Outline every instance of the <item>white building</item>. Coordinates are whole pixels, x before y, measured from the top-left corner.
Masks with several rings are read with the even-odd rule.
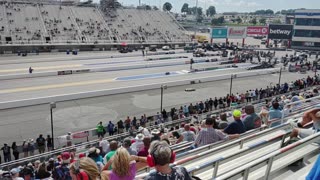
[[[295,48],[303,49],[316,50],[320,50],[320,9],[307,9],[305,10],[297,10],[295,11],[294,32],[292,42],[292,47]]]

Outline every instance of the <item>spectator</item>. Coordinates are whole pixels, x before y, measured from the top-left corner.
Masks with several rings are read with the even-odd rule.
[[[66,137],[67,143],[68,148],[70,146],[72,146],[72,139],[71,132],[68,132]]]
[[[107,162],[113,157],[115,153],[118,148],[118,143],[115,141],[111,141],[110,144],[110,152],[107,153],[104,158],[105,162]],[[110,166],[109,169],[110,170],[113,168]]]
[[[184,126],[184,131],[181,135],[177,142],[175,143],[179,143],[183,141],[192,142],[195,140],[195,133],[191,131],[190,130],[190,126],[191,125],[187,124],[185,125]]]
[[[261,127],[261,120],[259,116],[255,113],[254,106],[250,105],[246,105],[248,106],[245,106],[245,111],[246,115],[243,121],[244,126],[245,124],[246,131],[257,128]]]
[[[131,147],[132,147],[132,149],[138,152],[143,149],[144,145],[143,146],[143,141],[141,140],[143,140],[145,136],[143,134],[139,133],[140,134],[137,134],[135,138],[135,142],[133,143]]]
[[[138,156],[147,157],[149,153],[148,150],[150,146],[151,142],[151,138],[149,137],[144,137],[143,142],[144,146],[143,149],[138,152]]]
[[[78,160],[70,165],[70,172],[72,179],[79,180],[99,180],[99,179],[103,180],[107,180],[107,178],[104,178],[102,175],[100,178],[100,173],[99,169],[94,161],[90,158],[85,157]]]
[[[68,167],[70,163],[71,157],[69,152],[65,152],[61,154],[61,157],[62,161],[60,165],[55,167],[52,174],[52,177],[55,179],[72,180],[69,169]]]
[[[40,134],[38,138],[36,140],[37,146],[39,151],[39,155],[40,154],[45,152],[45,139],[44,139],[42,134]]]
[[[225,133],[230,135],[231,134],[240,134],[245,132],[246,130],[244,125],[242,121],[241,120],[241,111],[239,110],[234,110],[233,113],[234,121],[227,126],[224,130],[224,134]]]
[[[112,165],[112,171],[107,171],[103,171],[102,175],[107,177],[112,180],[123,180],[121,179],[131,180],[135,179],[136,172],[137,170],[136,163],[137,161],[142,162],[146,162],[146,158],[130,155],[126,149],[122,147],[120,147],[115,154],[106,165],[104,169],[105,170],[109,167],[108,166]]]
[[[19,177],[19,176],[20,169],[19,168],[15,168],[10,171],[10,172],[12,179],[13,180],[25,180],[23,178]]]
[[[4,162],[10,162],[11,160],[11,147],[9,146],[5,143],[3,147],[1,149],[3,152]]]
[[[108,127],[109,136],[115,135],[114,134],[114,130],[115,126],[114,125],[110,120],[109,123],[107,127]]]
[[[153,129],[151,132],[152,137],[151,140],[151,141],[160,140],[160,131],[157,129]]]
[[[228,125],[227,117],[226,113],[221,113],[220,116],[220,120],[218,125],[218,129],[225,129]]]
[[[52,173],[54,168],[54,164],[55,162],[53,158],[50,158],[48,162],[47,168],[46,168],[48,172]]]
[[[304,114],[301,122],[297,124],[299,128],[294,128],[290,136],[291,139],[296,137],[298,136],[302,138],[304,138],[313,134],[320,131],[320,108],[316,108],[305,112]],[[304,129],[301,127],[311,122],[313,122],[313,129]]]
[[[148,173],[150,174],[143,179],[148,180],[159,180],[166,179],[185,180],[191,180],[192,178],[184,167],[177,166],[173,167],[170,167],[169,164],[174,162],[175,160],[175,153],[172,151],[167,143],[163,141],[154,141],[151,146],[149,150],[150,154],[147,158],[148,165],[151,167],[155,167],[155,172]]]
[[[28,157],[28,144],[26,140],[24,140],[22,146],[23,151],[24,155],[24,158]]]
[[[46,163],[44,162],[42,163],[41,163],[38,169],[38,171],[35,177],[37,179],[45,179],[51,177],[51,173],[48,172],[46,167]]]
[[[134,150],[130,147],[132,143],[131,142],[130,138],[125,138],[122,145],[126,150],[127,148],[128,153],[131,155],[137,155],[137,151]]]
[[[18,145],[17,147],[16,142],[13,142],[11,147],[13,152],[12,153],[16,161],[17,160],[19,159],[19,154]]]
[[[104,137],[105,132],[104,127],[102,124],[101,120],[97,125],[96,127],[97,129],[98,138],[103,137]]]
[[[122,120],[120,120],[120,122],[119,120],[117,124],[118,128],[118,134],[125,132],[124,131],[124,125]]]
[[[100,156],[100,151],[99,149],[95,147],[91,147],[88,151],[88,157],[95,161],[97,164],[103,163],[103,159],[101,155]]]
[[[48,151],[51,151],[53,149],[52,144],[53,139],[49,136],[51,135],[47,135],[46,141],[47,143],[47,147]]]
[[[145,136],[151,136],[151,135],[148,129],[143,126],[141,126],[138,128],[138,132],[143,134]]]
[[[203,146],[209,144],[214,143],[221,140],[225,140],[237,138],[240,136],[238,135],[229,135],[229,136],[218,130],[215,130],[213,127],[214,122],[212,118],[207,118],[205,121],[205,128],[203,128],[200,130],[198,135],[195,140],[195,145],[198,146]]]
[[[125,121],[125,127],[127,132],[128,132],[130,127],[131,121],[131,119],[129,117],[129,115]]]
[[[34,148],[35,150],[34,144],[34,140],[33,139],[29,139],[28,144],[28,151],[30,154],[30,156],[33,156],[34,154]]]
[[[105,154],[106,154],[110,151],[109,147],[110,145],[108,141],[109,140],[104,139],[101,137],[100,136],[99,141],[100,139],[99,146],[101,149],[102,150],[101,154],[104,158]]]
[[[268,117],[269,122],[271,120],[278,119],[282,119],[282,112],[279,107],[279,103],[278,102],[274,102],[272,105],[272,109],[271,107],[269,111],[268,115],[269,113],[269,119]],[[281,121],[277,121],[279,122],[272,123],[270,127],[273,127],[281,124]]]

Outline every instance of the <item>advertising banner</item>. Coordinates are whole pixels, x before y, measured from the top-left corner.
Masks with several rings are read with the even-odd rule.
[[[268,34],[268,27],[266,26],[248,26],[247,29],[247,36],[267,36]]]
[[[225,27],[221,27],[223,28],[213,28],[211,31],[211,38],[215,38],[213,39],[220,38],[227,38],[228,29]]]
[[[270,24],[269,27],[269,31],[268,38],[271,39],[292,39],[293,31],[293,25],[274,24]]]
[[[247,27],[228,27],[228,38],[231,39],[239,39],[246,38],[246,33]]]

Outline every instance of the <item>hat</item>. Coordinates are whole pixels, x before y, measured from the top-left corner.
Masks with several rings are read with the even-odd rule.
[[[125,138],[123,142],[123,145],[127,146],[131,146],[131,139],[129,138]]]
[[[80,153],[79,155],[79,159],[84,158],[82,157],[86,157],[85,153]]]
[[[140,132],[144,130],[144,128],[140,126],[138,129],[138,132]]]
[[[63,152],[61,155],[62,160],[67,160],[71,158],[70,153],[68,152]]]
[[[99,149],[95,147],[91,147],[88,152],[90,153],[88,154],[94,154],[92,153],[100,154],[100,150]]]
[[[144,139],[144,135],[140,133],[136,135],[135,139],[139,140],[143,140]]]
[[[153,129],[151,132],[151,134],[155,134],[156,135],[160,133],[161,132],[157,129]]]
[[[236,117],[241,117],[242,114],[240,110],[234,110],[233,112],[233,116]]]
[[[13,175],[14,175],[20,172],[20,169],[19,168],[15,168],[13,169],[9,172]]]
[[[54,161],[54,159],[52,158],[50,158],[49,161]]]

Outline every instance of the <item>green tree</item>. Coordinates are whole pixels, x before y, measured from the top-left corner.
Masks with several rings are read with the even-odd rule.
[[[260,24],[266,24],[266,19],[265,18],[261,18],[259,21]]]
[[[242,20],[239,16],[236,20],[236,21],[238,24],[242,23]]]
[[[215,6],[210,6],[206,11],[206,15],[211,17],[215,15],[216,14],[216,10]]]
[[[171,3],[167,2],[165,4],[164,2],[163,9],[165,11],[169,11],[173,8]]]
[[[251,23],[255,25],[257,24],[257,19],[256,18],[252,18],[254,19],[250,20],[250,24]]]
[[[189,7],[188,3],[184,3],[181,9],[181,13],[188,13],[189,9]]]
[[[273,15],[274,13],[274,11],[270,9],[268,9],[264,12],[269,15]]]
[[[156,6],[153,6],[153,10],[158,10],[160,9]]]

